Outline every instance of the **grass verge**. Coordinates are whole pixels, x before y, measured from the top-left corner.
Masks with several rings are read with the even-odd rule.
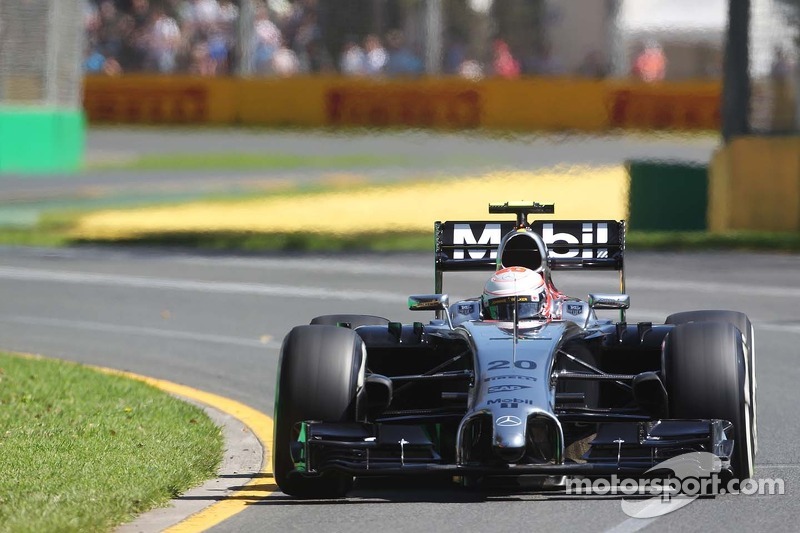
[[[274,170],[313,169],[317,168],[328,169],[381,166],[405,164],[409,161],[405,157],[364,154],[323,155],[319,156],[312,155],[241,153],[220,152],[222,153],[183,153],[144,155],[129,161],[111,162],[99,162],[90,165],[88,169],[96,171],[119,170],[219,170]]]
[[[771,251],[782,252],[800,252],[800,232],[775,232],[735,231],[718,234],[706,232],[642,232],[632,231],[627,234],[627,245],[630,249],[641,250],[691,250],[695,251],[714,250]]]
[[[311,252],[324,251],[328,252],[349,251],[433,251],[433,233],[427,234],[408,232],[364,233],[351,235],[297,232],[293,233],[219,232],[164,232],[119,239],[76,239],[70,242],[74,244],[98,244],[185,247],[210,250],[247,251],[306,251]]]
[[[31,246],[54,247],[69,245],[71,241],[67,233],[56,228],[36,227],[31,228],[25,227],[0,227],[0,244],[12,246]]]
[[[0,353],[0,522],[2,531],[106,531],[144,511],[163,504],[188,488],[214,476],[222,454],[223,439],[220,431],[201,410],[145,384],[117,376],[107,375],[80,365],[47,359],[29,358]]]

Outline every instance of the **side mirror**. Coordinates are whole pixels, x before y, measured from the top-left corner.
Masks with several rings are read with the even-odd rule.
[[[427,295],[413,295],[408,297],[408,304],[409,310],[416,311],[436,311],[436,315],[437,319],[441,317],[441,313],[443,313],[451,330],[453,329],[452,321],[448,311],[449,307],[449,296],[446,294],[429,294]]]
[[[447,311],[449,307],[449,296],[446,294],[429,294],[427,295],[413,295],[408,297],[408,309],[414,311]]]
[[[630,297],[626,294],[589,294],[588,300],[589,306],[593,309],[615,309],[624,310],[630,308]]]

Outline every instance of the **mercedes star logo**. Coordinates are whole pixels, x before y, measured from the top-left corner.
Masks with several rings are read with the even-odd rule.
[[[518,426],[522,424],[521,419],[515,416],[507,415],[496,418],[496,425],[505,427],[510,426]]]

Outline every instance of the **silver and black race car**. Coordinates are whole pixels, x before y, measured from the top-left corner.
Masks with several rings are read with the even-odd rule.
[[[436,312],[433,321],[405,324],[367,315],[324,315],[291,330],[283,341],[275,405],[274,474],[281,491],[297,497],[338,497],[347,493],[356,477],[441,475],[469,484],[500,480],[548,480],[555,486],[565,479],[641,475],[665,460],[690,452],[707,452],[718,458],[722,471],[735,480],[751,477],[757,447],[753,328],[745,313],[730,311],[689,311],[669,315],[663,324],[625,322],[625,311],[629,305],[624,276],[625,221],[528,221],[529,214],[554,213],[554,206],[535,203],[490,205],[489,212],[516,214],[516,221],[435,222],[435,294],[410,296],[409,309]],[[564,269],[619,271],[620,293],[590,294],[586,301],[559,295],[547,316],[527,317],[513,313],[503,318],[489,317],[481,298],[450,303],[443,291],[443,273],[450,271],[485,270],[490,272],[518,266],[538,273],[552,286],[551,272]],[[620,321],[597,318],[595,309],[619,309]],[[511,300],[515,310],[522,304]]]

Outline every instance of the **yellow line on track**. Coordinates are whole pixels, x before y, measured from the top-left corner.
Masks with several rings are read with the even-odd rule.
[[[239,490],[220,501],[198,512],[164,531],[171,533],[187,533],[204,531],[246,509],[247,506],[262,500],[277,489],[273,477],[269,452],[272,448],[273,420],[265,414],[237,401],[186,386],[129,372],[90,365],[91,367],[108,374],[117,375],[141,381],[167,392],[205,404],[231,416],[243,423],[260,441],[263,449],[262,466],[259,472]]]

